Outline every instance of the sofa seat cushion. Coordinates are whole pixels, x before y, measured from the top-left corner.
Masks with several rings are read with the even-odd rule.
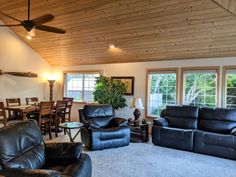
[[[110,127],[112,128],[108,128],[98,129],[100,130],[96,129],[93,129],[92,131],[93,135],[97,134],[97,136],[98,136],[100,140],[105,140],[116,139],[123,138],[124,136],[124,129],[120,127]]]
[[[193,140],[194,130],[190,129],[181,129],[177,128],[165,127],[155,126],[154,124],[152,131],[152,140],[154,144],[166,147],[168,147],[185,150],[191,151],[193,147]]]
[[[88,128],[90,129],[82,128],[81,131],[81,139],[84,145],[85,144],[91,150],[100,150],[110,148],[119,147],[129,145],[130,139],[130,129],[127,125],[127,127],[123,127],[96,129]]]
[[[198,130],[195,132],[194,143],[194,151],[200,153],[222,157],[232,159],[236,159],[236,137],[232,135],[228,135],[215,133]]]
[[[197,127],[198,112],[198,108],[193,106],[167,106],[165,111],[164,114],[164,118],[167,119],[168,122],[170,127],[176,128],[191,129],[196,129]]]
[[[232,130],[232,129],[236,127],[236,109],[216,108],[215,109],[209,108],[201,108],[200,111],[199,116],[198,129],[211,132],[226,134],[230,134]]]

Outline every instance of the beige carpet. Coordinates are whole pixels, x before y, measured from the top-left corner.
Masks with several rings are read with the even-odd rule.
[[[93,170],[93,177],[236,177],[236,161],[205,155],[189,152],[156,146],[149,142],[150,143],[130,143],[130,145],[125,147],[116,148],[99,151],[89,151],[83,150],[89,154],[92,160]],[[47,142],[69,142],[68,135],[65,135],[61,132],[58,137],[51,140],[48,139],[48,136],[44,137]],[[80,142],[80,136],[76,137],[76,142]]]

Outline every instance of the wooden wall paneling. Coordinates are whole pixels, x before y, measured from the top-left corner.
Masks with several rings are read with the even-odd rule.
[[[62,0],[31,0],[32,18],[48,13],[55,15],[55,20],[47,24],[63,28],[68,32],[64,35],[61,35],[39,31],[36,31],[36,36],[30,41],[25,38],[26,32],[23,28],[19,27],[10,28],[15,32],[53,66],[66,65],[113,63],[138,62],[167,60],[182,59],[205,58],[211,57],[236,56],[236,18],[210,0],[173,0],[169,1],[163,0],[157,0],[153,1],[145,0],[83,0],[79,1],[75,0],[70,0],[66,1]],[[25,0],[12,1],[6,0],[0,0],[0,10],[19,19],[25,19],[27,15],[26,11],[27,7]],[[226,8],[235,13],[236,7],[235,0],[215,0]],[[14,21],[0,15],[0,20],[7,24],[12,24]],[[119,48],[113,51],[107,48],[110,43],[113,43]]]

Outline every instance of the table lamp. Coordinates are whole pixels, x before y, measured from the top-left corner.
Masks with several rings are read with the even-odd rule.
[[[141,99],[142,98],[133,98],[133,100],[130,106],[130,108],[135,109],[133,114],[134,114],[135,119],[134,120],[134,125],[139,125],[139,118],[141,114],[140,109],[144,109]]]

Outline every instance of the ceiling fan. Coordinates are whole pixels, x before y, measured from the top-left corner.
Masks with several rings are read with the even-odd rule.
[[[66,32],[65,30],[49,26],[43,25],[43,24],[53,20],[54,18],[54,16],[50,14],[43,15],[37,18],[31,19],[30,18],[30,0],[28,0],[28,19],[22,21],[16,18],[2,12],[0,12],[0,14],[1,14],[18,22],[20,23],[18,24],[4,25],[0,25],[0,27],[5,27],[18,26],[22,26],[24,27],[26,31],[30,32],[32,29],[36,29],[48,32],[63,34]]]

